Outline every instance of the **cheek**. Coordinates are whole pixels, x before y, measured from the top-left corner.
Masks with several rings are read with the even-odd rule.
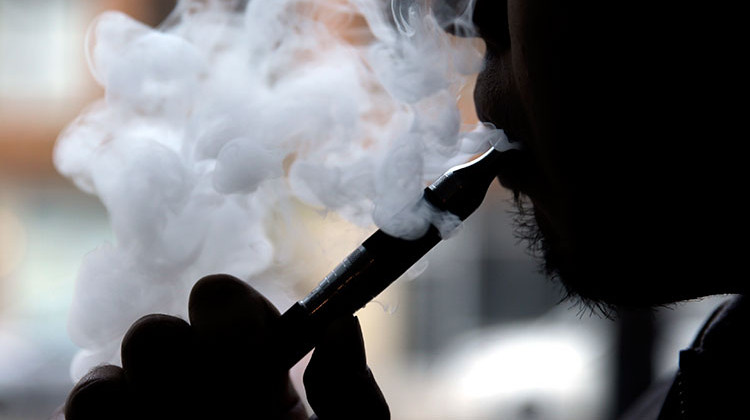
[[[554,119],[562,110],[560,98],[560,87],[565,78],[562,73],[570,67],[563,65],[565,51],[569,51],[571,47],[564,45],[564,24],[561,11],[558,18],[547,10],[554,6],[535,0],[518,1],[512,0],[508,2],[510,39],[509,68],[507,73],[512,75],[514,85],[519,93],[519,102],[523,104],[526,115],[535,131],[543,131],[535,135],[546,139],[546,131],[552,123],[548,119]]]
[[[511,46],[504,64],[515,94],[513,107],[523,112],[523,125],[527,148],[533,155],[539,171],[540,180],[549,191],[558,192],[546,201],[556,201],[562,196],[567,196],[570,188],[569,145],[579,143],[573,140],[579,127],[573,122],[583,111],[577,105],[577,95],[570,93],[579,85],[571,75],[576,63],[565,55],[573,48],[565,43],[569,38],[566,34],[566,15],[555,6],[538,0],[512,0],[508,3]],[[564,207],[564,203],[560,203],[558,207]]]

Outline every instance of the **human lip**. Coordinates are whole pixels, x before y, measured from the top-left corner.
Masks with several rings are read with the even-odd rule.
[[[528,152],[521,148],[508,150],[502,153],[501,157],[498,161],[496,169],[496,177],[502,186],[517,193],[521,193],[527,191],[528,182],[530,178],[531,170],[531,162]],[[512,137],[509,142],[514,143]]]

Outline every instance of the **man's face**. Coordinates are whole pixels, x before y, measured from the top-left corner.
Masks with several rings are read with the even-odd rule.
[[[562,54],[569,23],[561,3],[535,0],[477,0],[474,17],[477,28],[486,45],[485,67],[478,78],[474,96],[478,115],[481,120],[503,128],[512,141],[521,143],[524,149],[524,163],[511,168],[500,168],[498,177],[503,185],[522,195],[532,203],[532,209],[523,209],[521,236],[529,240],[544,260],[545,268],[549,274],[558,277],[571,289],[568,279],[574,274],[568,274],[566,267],[571,257],[572,222],[570,212],[570,183],[561,159],[565,154],[560,149],[565,140],[560,135],[563,104],[562,86],[565,76],[564,60]],[[574,294],[580,294],[582,290],[570,290]]]
[[[680,138],[684,119],[693,113],[681,88],[691,76],[684,72],[693,56],[689,43],[671,45],[669,35],[684,29],[648,21],[647,15],[592,5],[576,10],[570,2],[542,0],[476,0],[474,20],[487,48],[485,67],[476,81],[475,100],[479,118],[505,130],[510,140],[522,143],[524,153],[522,165],[497,169],[500,182],[532,203],[533,211],[522,223],[522,235],[533,239],[549,274],[560,279],[570,293],[598,305],[655,305],[706,293],[673,273],[696,248],[679,238],[685,235],[687,186],[678,175],[689,170],[676,158],[680,149],[664,139]],[[675,250],[682,258],[671,259],[664,250]]]

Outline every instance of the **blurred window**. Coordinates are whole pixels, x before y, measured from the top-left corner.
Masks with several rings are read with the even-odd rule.
[[[65,0],[0,0],[0,91],[5,99],[59,99],[73,95],[82,85],[85,64],[79,58],[82,54],[83,38],[81,33],[68,29],[86,27],[86,22],[82,19],[88,9],[87,2],[73,2]]]

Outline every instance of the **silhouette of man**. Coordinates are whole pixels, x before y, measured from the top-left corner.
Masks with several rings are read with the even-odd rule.
[[[679,374],[667,393],[650,398],[653,403],[635,418],[694,419],[738,418],[748,386],[742,379],[749,370],[740,335],[748,329],[746,289],[739,252],[743,247],[741,194],[742,156],[738,151],[745,86],[736,12],[684,4],[614,4],[610,2],[547,0],[477,0],[473,19],[487,47],[485,67],[478,79],[474,97],[479,118],[504,129],[511,140],[524,145],[516,163],[497,168],[500,183],[515,192],[525,218],[519,227],[539,255],[547,274],[563,283],[569,295],[615,316],[619,308],[649,308],[720,293],[741,295],[716,311],[690,348],[681,353]],[[123,368],[108,366],[96,368],[71,391],[66,410],[68,420],[95,418],[306,418],[303,408],[284,371],[276,368],[263,343],[271,321],[279,313],[259,294],[228,275],[203,278],[191,292],[190,322],[154,314],[135,323],[121,345]],[[309,403],[321,420],[336,419],[389,418],[387,406],[366,364],[361,334],[354,317],[334,324],[315,350],[304,378]],[[454,0],[450,3],[460,8],[466,1]]]

